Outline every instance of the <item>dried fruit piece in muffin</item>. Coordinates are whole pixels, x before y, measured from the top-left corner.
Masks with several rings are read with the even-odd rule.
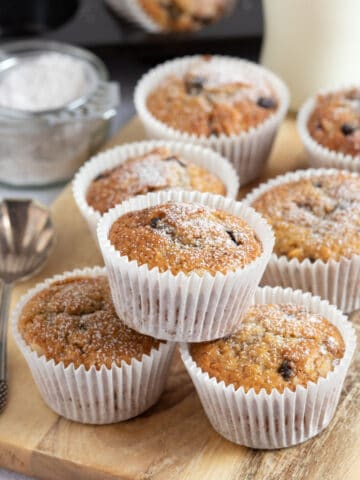
[[[204,343],[192,344],[190,349],[193,359],[202,370],[219,381],[224,381],[227,386],[233,384],[236,389],[242,387],[247,391],[253,388],[257,394],[264,388],[269,394],[274,388],[282,393],[286,387],[294,391],[298,385],[307,386],[308,382],[316,382],[322,377],[326,377],[340,361],[345,351],[344,341],[338,329],[325,318],[318,314],[309,313],[305,306],[289,304],[265,304],[250,307],[237,332],[226,338]]]
[[[145,264],[151,269],[157,267],[161,273],[169,270],[175,275],[181,272],[188,273],[195,272],[201,275],[207,272],[214,275],[218,272],[224,273],[244,267],[261,255],[263,248],[252,227],[239,217],[195,203],[177,202],[170,202],[163,204],[124,214],[114,222],[109,233],[109,240],[120,253],[132,260],[136,260],[140,266]]]
[[[360,89],[353,88],[351,89],[320,95],[317,98],[315,106],[308,121],[307,127],[310,134],[319,144],[331,150],[354,156],[360,155]]]
[[[53,282],[50,286],[38,293],[27,302],[20,315],[18,328],[25,342],[40,355],[45,355],[48,361],[52,359],[57,363],[63,362],[65,367],[72,363],[76,368],[83,365],[88,369],[94,366],[99,370],[103,364],[110,369],[113,363],[121,366],[122,360],[129,364],[133,358],[140,360],[143,354],[149,354],[153,348],[158,348],[161,342],[136,332],[125,325],[118,317],[112,302],[108,281],[105,276],[93,277],[83,277],[79,276]]]
[[[332,259],[338,261],[343,257],[349,258],[360,253],[360,175],[347,172],[340,171],[336,173],[318,175],[280,184],[269,189],[255,199],[252,205],[271,225],[275,234],[275,244],[274,251],[278,256],[285,255],[290,259],[295,258],[301,261],[307,259],[311,261],[322,260],[326,262]]]
[[[150,192],[173,188],[180,188],[184,190],[196,190],[202,192],[208,192],[222,195],[226,195],[226,187],[216,175],[201,167],[175,154],[172,154],[168,148],[163,147],[154,149],[146,154],[130,158],[115,168],[100,173],[90,184],[87,190],[86,197],[87,203],[102,214],[123,201],[133,196]]]
[[[241,63],[225,70],[223,65],[219,65],[216,58],[205,56],[194,61],[182,77],[171,75],[162,80],[147,98],[147,108],[154,117],[176,130],[199,136],[235,135],[248,130],[262,123],[278,109],[278,100],[276,95],[268,81],[260,74],[250,73]]]

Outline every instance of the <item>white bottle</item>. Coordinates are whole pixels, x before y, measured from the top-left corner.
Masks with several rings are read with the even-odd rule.
[[[263,0],[265,27],[264,39],[261,57],[261,62],[282,77],[289,87],[291,95],[291,108],[296,111],[304,100],[323,88],[331,88],[343,84],[360,83],[360,0]]]

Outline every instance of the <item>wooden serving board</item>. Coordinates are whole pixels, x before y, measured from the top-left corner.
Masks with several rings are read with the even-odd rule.
[[[26,364],[11,338],[9,338],[9,363],[10,385],[9,404],[0,418],[0,466],[46,480],[108,480],[112,479],[133,480],[188,480],[193,479],[220,480],[297,480],[301,479],[356,480],[360,479],[360,356],[358,351],[348,376],[337,413],[329,428],[317,437],[297,447],[269,452],[251,450],[226,441],[211,428],[189,378],[176,355],[166,389],[157,405],[136,419],[109,426],[86,426],[68,421],[54,414],[43,402],[36,388]],[[57,244],[44,270],[37,277],[15,288],[12,304],[30,287],[47,277],[74,268],[102,264],[102,260],[93,240],[73,201],[71,191],[68,186],[51,209],[57,233]],[[306,159],[296,132],[293,119],[288,119],[282,127],[263,178],[306,165]],[[134,120],[112,140],[111,145],[142,139],[144,135],[138,120]],[[352,320],[360,326],[360,315]]]

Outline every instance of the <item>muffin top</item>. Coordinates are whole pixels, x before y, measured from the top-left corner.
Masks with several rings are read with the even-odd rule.
[[[360,155],[360,89],[350,89],[318,96],[315,107],[308,121],[308,130],[311,136],[321,145],[331,150],[354,156]]]
[[[271,225],[275,234],[275,244],[274,251],[278,256],[285,255],[290,259],[296,258],[301,261],[307,258],[311,261],[322,260],[326,262],[332,259],[338,261],[342,257],[349,258],[356,254],[360,254],[360,175],[347,172],[340,171],[332,174],[315,175],[310,178],[304,178],[275,186],[262,194],[251,205],[264,216]]]
[[[175,275],[180,272],[187,273],[195,272],[201,275],[207,272],[214,275],[218,272],[224,273],[241,268],[255,259],[262,253],[262,246],[256,235],[255,231],[242,219],[221,210],[215,210],[196,203],[176,202],[169,202],[140,210],[129,212],[118,218],[111,227],[109,234],[109,240],[120,253],[132,260],[136,260],[139,265],[147,264],[149,270],[157,266],[161,273],[169,270]]]
[[[224,12],[229,0],[140,0],[140,4],[148,15],[165,30],[174,31],[181,31],[196,30],[218,19]]]
[[[110,170],[106,170],[97,176],[89,185],[86,196],[87,203],[102,214],[106,212],[117,204],[133,196],[150,192],[173,188],[180,188],[184,190],[194,190],[224,195],[226,194],[226,188],[219,178],[207,170],[186,160],[178,155],[172,153],[166,148],[156,148],[143,155],[130,158],[120,165]]]
[[[156,119],[177,130],[200,136],[213,136],[238,134],[260,124],[277,110],[278,102],[275,93],[269,83],[259,73],[249,72],[242,63],[237,64],[231,63],[227,70],[210,56],[200,58],[194,61],[183,76],[169,75],[147,96],[147,108]]]
[[[219,381],[224,381],[226,385],[233,384],[236,389],[242,387],[247,391],[253,387],[257,394],[264,388],[269,394],[273,388],[282,393],[286,387],[294,391],[297,385],[306,386],[308,382],[317,382],[320,377],[325,377],[339,362],[344,355],[345,345],[341,335],[337,328],[321,315],[308,312],[305,306],[289,304],[265,304],[250,307],[237,333],[225,338],[205,343],[191,344],[190,351],[193,359],[202,370]]]
[[[87,370],[93,365],[99,370],[103,364],[110,369],[113,362],[120,366],[122,360],[129,364],[133,358],[141,359],[143,354],[149,354],[152,348],[158,348],[160,342],[150,337],[138,333],[124,325],[117,315],[112,302],[108,281],[105,276],[91,277],[83,277],[79,276],[53,282],[50,286],[39,292],[26,303],[20,315],[18,327],[20,333],[27,344],[40,355],[44,355],[48,360],[53,359],[56,363],[63,362],[65,366],[73,363],[76,368],[83,364]]]

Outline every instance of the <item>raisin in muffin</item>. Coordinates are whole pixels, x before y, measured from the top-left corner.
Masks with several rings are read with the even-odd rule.
[[[278,110],[279,102],[277,96],[269,81],[259,73],[251,72],[240,63],[227,68],[220,68],[218,63],[210,56],[203,56],[190,63],[186,71],[181,75],[170,74],[159,83],[148,95],[146,101],[146,106],[149,112],[159,121],[176,130],[200,137],[219,136],[223,134],[227,136],[236,135],[248,131],[262,123]]]
[[[181,31],[196,30],[219,19],[224,13],[231,1],[227,0],[138,0],[144,10],[151,18],[158,25],[164,30],[171,31]]]
[[[158,147],[145,154],[130,158],[115,168],[102,172],[90,183],[86,195],[86,200],[89,205],[102,214],[106,212],[117,204],[133,196],[170,188],[180,188],[184,190],[195,190],[223,195],[227,194],[225,186],[216,175],[176,154],[172,154],[168,148]]]
[[[71,363],[76,368],[83,364],[87,370],[94,366],[99,370],[103,364],[110,369],[113,363],[121,367],[122,360],[129,364],[133,358],[140,360],[144,354],[149,355],[152,349],[158,349],[160,342],[150,337],[142,335],[124,325],[117,315],[112,302],[108,280],[104,275],[96,277],[73,277],[51,283],[48,287],[40,291],[27,302],[23,308],[18,323],[18,329],[26,344],[40,355],[45,355],[46,359],[53,359],[56,364],[62,362],[66,368]]]
[[[322,260],[326,263],[330,260],[338,261],[343,258],[349,258],[360,253],[360,175],[344,171],[328,171],[328,173],[316,174],[314,169],[314,174],[310,176],[303,176],[296,180],[282,182],[268,189],[261,194],[252,202],[252,206],[267,219],[275,233],[275,245],[274,252],[279,256],[284,255],[289,259],[296,258],[300,261],[307,259],[311,261]]]
[[[325,377],[340,361],[344,355],[345,347],[343,339],[337,328],[321,315],[309,312],[304,305],[282,304],[265,304],[250,307],[238,331],[228,337],[211,342],[191,345],[190,352],[193,359],[198,366],[211,377],[215,377],[218,382],[224,381],[226,385],[234,385],[235,389],[242,387],[247,391],[253,388],[257,394],[264,388],[268,394],[274,389],[281,393],[286,388],[294,391],[298,385],[307,386],[308,382],[317,382],[320,377]]]
[[[317,143],[330,150],[342,153],[346,155],[356,156],[360,155],[360,89],[356,88],[344,90],[319,95],[316,100],[315,105],[307,123],[307,128],[310,135]]]
[[[113,224],[109,233],[109,239],[111,243],[123,256],[127,256],[129,260],[136,260],[139,265],[146,264],[151,269],[157,267],[161,273],[169,270],[175,275],[181,272],[185,273],[196,272],[201,275],[207,272],[214,275],[218,272],[224,273],[241,268],[250,263],[262,254],[262,244],[257,237],[255,231],[244,220],[221,210],[217,210],[195,203],[177,202],[173,201],[140,210],[128,212],[117,219]]]

